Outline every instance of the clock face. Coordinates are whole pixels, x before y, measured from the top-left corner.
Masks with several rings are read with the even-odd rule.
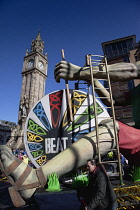
[[[41,70],[43,70],[44,67],[42,62],[40,60],[38,63],[38,68]]]
[[[34,60],[32,59],[30,60],[29,60],[28,64],[28,68],[32,68],[34,64]]]

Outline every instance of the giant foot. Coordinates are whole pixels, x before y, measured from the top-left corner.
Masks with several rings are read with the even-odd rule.
[[[42,174],[41,168],[36,170],[32,168],[26,164],[22,161],[16,158],[12,153],[11,149],[6,146],[2,145],[1,147],[0,145],[0,150],[1,166],[3,171],[9,180],[10,184],[11,182],[12,187],[9,188],[9,192],[13,203],[16,207],[19,207],[25,205],[25,201],[23,200],[28,200],[34,193],[37,187],[42,186],[44,186],[46,182],[46,180],[43,173]],[[42,181],[40,183],[40,180],[44,180]]]

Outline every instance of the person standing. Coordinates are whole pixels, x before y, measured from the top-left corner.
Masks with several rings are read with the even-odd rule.
[[[79,194],[80,199],[82,204],[80,208],[80,210],[116,210],[117,206],[116,196],[105,170],[102,164],[97,163],[95,159],[90,159],[88,160],[87,161],[87,169],[89,172],[89,182],[87,188],[86,186],[84,190],[82,190],[83,192]]]

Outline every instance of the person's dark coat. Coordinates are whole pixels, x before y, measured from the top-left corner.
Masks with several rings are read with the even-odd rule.
[[[116,196],[114,190],[113,190],[110,182],[106,174],[98,167],[97,167],[95,172],[90,172],[89,175],[89,182],[88,187],[86,187],[84,191],[85,191],[83,195],[86,206],[89,209],[87,210],[96,209],[104,209],[108,207],[109,208],[116,200]]]

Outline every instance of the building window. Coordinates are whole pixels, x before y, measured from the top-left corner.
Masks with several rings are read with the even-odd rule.
[[[106,57],[110,59],[112,58],[123,55],[128,54],[130,50],[134,48],[134,46],[133,39],[128,39],[130,40],[126,40],[117,42],[110,44],[105,45],[105,54],[108,56]]]
[[[127,47],[129,50],[130,50],[134,48],[133,41],[134,40],[128,40],[126,41]]]
[[[129,57],[128,55],[124,56],[122,58],[124,62],[128,62],[129,63],[130,62]]]
[[[122,41],[122,45],[123,49],[127,48],[127,46],[126,41]]]

